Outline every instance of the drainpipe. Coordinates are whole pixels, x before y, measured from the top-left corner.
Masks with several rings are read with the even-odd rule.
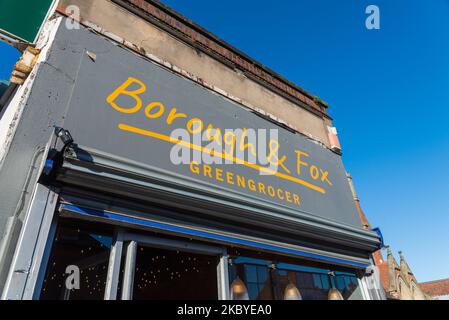
[[[367,230],[371,230],[371,227],[361,207],[359,198],[358,197],[354,187],[353,180],[350,174],[346,173],[350,189],[353,196],[353,197],[359,217],[362,223],[363,228]]]

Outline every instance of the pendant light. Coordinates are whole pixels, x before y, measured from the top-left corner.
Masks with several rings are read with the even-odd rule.
[[[284,300],[302,300],[302,297],[298,289],[295,285],[290,282],[286,287],[284,291]]]
[[[335,286],[335,278],[336,276],[334,271],[332,271],[328,273],[330,280],[332,288],[329,290],[328,295],[328,300],[344,300],[344,299],[341,293]]]
[[[238,277],[232,282],[232,283],[230,287],[231,300],[249,300],[249,297],[247,289],[243,281]]]
[[[344,300],[343,296],[342,295],[339,290],[335,288],[331,288],[328,293],[328,300]]]

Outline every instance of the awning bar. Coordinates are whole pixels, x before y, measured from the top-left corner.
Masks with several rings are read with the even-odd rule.
[[[237,245],[276,252],[311,259],[361,268],[367,268],[369,264],[352,261],[299,250],[288,248],[278,245],[263,243],[258,241],[243,239],[226,235],[222,235],[210,232],[183,227],[161,222],[153,221],[136,217],[132,217],[107,211],[79,207],[71,204],[61,204],[61,211],[65,210],[86,216],[90,216],[108,219],[133,225],[166,231],[184,235],[217,241],[231,245]]]

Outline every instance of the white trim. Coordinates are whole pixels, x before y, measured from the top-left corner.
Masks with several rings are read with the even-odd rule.
[[[58,195],[41,184],[36,184],[30,206],[27,212],[25,221],[20,233],[13,259],[10,267],[1,300],[11,300],[32,299],[34,295],[34,291],[41,267],[45,249],[47,246],[48,238],[58,198]]]
[[[358,279],[359,285],[360,286],[363,298],[363,300],[373,300],[373,299],[370,294],[368,287],[367,281],[369,281],[365,275],[362,279]]]
[[[45,28],[40,37],[37,44],[37,48],[41,49],[36,65],[28,76],[23,85],[20,86],[7,104],[3,107],[2,114],[0,117],[0,166],[7,154],[19,123],[25,106],[31,93],[35,78],[39,68],[40,64],[46,60],[49,49],[53,42],[62,19],[60,17],[45,24]]]
[[[130,241],[126,246],[126,256],[124,272],[123,279],[121,299],[124,300],[132,300],[134,279],[135,267],[137,248],[137,241]]]
[[[224,252],[220,257],[219,264],[218,262],[217,269],[217,278],[218,296],[218,300],[229,300],[230,298],[229,273],[229,268],[228,270],[229,265],[228,256],[226,252]]]
[[[104,300],[116,300],[117,296],[117,291],[119,279],[120,271],[120,266],[123,248],[122,233],[116,231],[114,235],[113,244],[111,248],[108,267],[107,277],[105,291]]]

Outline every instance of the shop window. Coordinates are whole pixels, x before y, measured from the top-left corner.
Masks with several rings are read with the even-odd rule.
[[[342,295],[344,299],[349,299],[351,296],[357,289],[359,285],[358,280],[354,275],[342,275],[337,273],[335,276],[336,287],[340,292]]]
[[[334,271],[330,268],[322,267],[314,267],[319,264],[314,264],[303,261],[304,265],[291,263],[292,259],[287,263],[278,260],[273,256],[259,254],[259,256],[263,256],[263,259],[258,259],[240,256],[231,258],[230,273],[230,283],[237,279],[241,279],[245,284],[248,294],[250,300],[281,300],[285,298],[285,291],[288,286],[293,287],[298,289],[301,299],[306,300],[327,300],[329,296],[329,291],[333,288],[338,289],[342,295],[344,299],[358,299],[362,298],[360,292],[358,280],[355,274],[344,272]]]
[[[250,300],[274,300],[270,269],[266,262],[257,259],[243,258],[235,258],[229,268],[230,272],[230,280],[231,282],[238,278],[244,282],[248,292],[248,296]]]
[[[249,298],[253,300],[262,300],[271,298],[271,288],[269,276],[269,272],[268,268],[264,266],[250,265],[244,265],[244,270],[246,282],[248,290]]]
[[[328,275],[310,273],[302,272],[296,272],[296,277],[299,289],[303,299],[306,300],[327,300],[328,291],[330,290]]]
[[[112,231],[89,227],[85,227],[80,224],[61,221],[57,229],[42,286],[40,297],[41,299],[62,300],[75,300],[79,299],[88,300],[98,300],[104,298],[108,265],[112,240]]]
[[[214,300],[218,299],[217,276],[217,270],[218,258],[214,256],[171,250],[153,248],[145,246],[138,246],[137,250],[133,290],[133,300]]]
[[[278,300],[282,300],[284,296],[285,289],[290,283],[296,286],[297,288],[297,285],[294,272],[289,271],[285,270],[273,270],[272,273],[273,284],[274,290],[275,299]]]

